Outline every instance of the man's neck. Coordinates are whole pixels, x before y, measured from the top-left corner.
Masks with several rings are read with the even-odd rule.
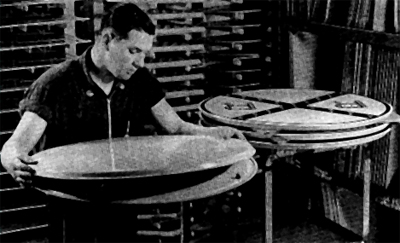
[[[91,48],[90,56],[94,65],[94,69],[89,71],[93,79],[93,75],[95,78],[92,80],[99,84],[99,82],[106,84],[112,84],[114,80],[114,76],[109,72],[103,63],[103,59],[96,47],[97,46],[93,46],[92,50]]]

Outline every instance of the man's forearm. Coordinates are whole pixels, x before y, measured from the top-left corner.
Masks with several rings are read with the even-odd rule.
[[[206,134],[209,130],[209,128],[200,126],[195,124],[183,121],[180,124],[178,131],[179,134],[192,135],[202,134]]]

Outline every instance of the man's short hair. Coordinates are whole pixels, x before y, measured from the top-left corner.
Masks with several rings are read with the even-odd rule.
[[[114,32],[119,38],[123,39],[127,39],[128,35],[131,30],[143,31],[150,35],[154,35],[156,27],[153,23],[149,16],[141,9],[136,5],[132,3],[120,3],[110,8],[105,15],[103,15],[101,23],[101,27],[97,34],[100,35],[103,30],[107,28],[112,28]]]

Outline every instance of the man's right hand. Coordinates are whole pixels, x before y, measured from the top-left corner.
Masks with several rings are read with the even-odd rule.
[[[4,158],[2,155],[2,163],[5,169],[11,174],[15,181],[19,183],[22,187],[29,187],[32,185],[32,181],[34,174],[35,176],[36,171],[31,167],[28,165],[32,165],[37,164],[37,161],[35,161],[29,156],[25,154],[21,154],[17,155],[11,156],[6,156],[9,158]]]
[[[10,138],[4,145],[1,152],[1,161],[4,167],[13,177],[17,182],[23,186],[30,186],[32,182],[32,178],[36,171],[28,165],[38,164],[27,154],[32,150],[44,133],[47,125],[46,121],[36,114],[27,110],[23,115],[18,125]]]

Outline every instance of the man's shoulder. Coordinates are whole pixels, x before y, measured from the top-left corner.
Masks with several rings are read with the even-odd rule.
[[[138,69],[135,74],[131,77],[132,82],[140,86],[150,86],[155,84],[153,83],[159,83],[158,79],[152,74],[150,70],[144,67],[139,69]]]
[[[72,77],[78,73],[82,72],[82,67],[80,63],[79,59],[70,59],[58,64],[54,65],[44,72],[34,83],[34,85],[45,86],[59,86],[65,84],[74,80]]]
[[[146,78],[154,78],[154,77],[151,73],[149,69],[145,67],[141,68],[140,67],[137,71],[137,75],[143,78],[143,77]]]

